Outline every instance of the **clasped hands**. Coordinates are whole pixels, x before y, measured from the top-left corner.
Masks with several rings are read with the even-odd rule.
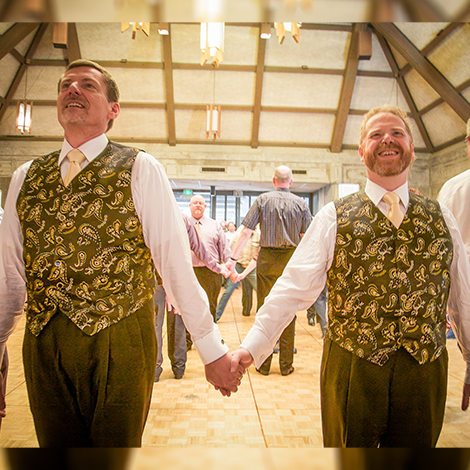
[[[213,385],[215,389],[220,391],[223,396],[229,396],[237,391],[243,377],[247,369],[253,362],[253,358],[249,352],[246,349],[240,348],[235,351],[227,353],[219,359],[209,364],[205,365],[205,372],[207,381]]]

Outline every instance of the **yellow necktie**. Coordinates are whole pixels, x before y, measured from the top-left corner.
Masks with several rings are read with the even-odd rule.
[[[80,164],[85,160],[85,155],[81,151],[77,149],[72,149],[67,155],[68,160],[69,158],[70,164],[69,169],[64,179],[64,185],[67,186],[71,181],[81,170]]]
[[[203,237],[201,225],[199,221],[196,221],[195,226],[197,232],[201,241],[203,241]]]
[[[403,214],[399,207],[400,197],[396,193],[392,192],[388,192],[384,194],[383,199],[386,203],[390,205],[390,208],[387,214],[387,218],[393,223],[396,228],[400,228],[399,227],[403,219]]]

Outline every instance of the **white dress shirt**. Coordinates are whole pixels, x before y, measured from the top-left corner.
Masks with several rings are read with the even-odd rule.
[[[438,194],[437,200],[442,204],[449,208],[457,221],[466,249],[468,257],[470,258],[470,211],[468,207],[470,199],[470,170],[468,170],[452,178],[445,183]]]
[[[311,224],[280,277],[275,284],[256,316],[253,326],[240,346],[249,351],[254,358],[255,366],[259,367],[272,352],[276,340],[298,311],[306,310],[317,298],[326,284],[327,274],[333,262],[337,229],[336,211],[334,202],[330,202],[315,216]],[[447,208],[441,206],[444,218],[453,240],[453,259],[450,270],[451,284],[448,305],[448,310],[453,328],[463,352],[464,359],[467,364],[466,383],[470,383],[470,265],[460,233],[455,219]],[[366,194],[374,202],[385,216],[390,206],[381,199],[386,190],[368,180],[365,189]],[[408,184],[406,183],[394,191],[401,197],[400,207],[405,214],[409,204]]]
[[[182,315],[203,363],[208,364],[222,357],[228,350],[210,313],[207,296],[197,281],[192,268],[188,237],[181,215],[163,167],[156,159],[144,152],[139,152],[132,169],[131,190],[136,212],[142,225],[144,239],[151,252],[155,267],[162,277],[164,289],[171,302]],[[0,230],[0,360],[3,354],[4,344],[14,329],[22,313],[26,296],[24,264],[23,259],[23,237],[16,207],[17,198],[31,163],[27,162],[14,172],[10,185],[5,206],[5,213]],[[81,165],[82,169],[103,151],[109,141],[104,134],[78,147],[87,158]],[[68,142],[64,141],[58,160],[62,177],[66,175],[70,164],[66,156],[72,148]]]

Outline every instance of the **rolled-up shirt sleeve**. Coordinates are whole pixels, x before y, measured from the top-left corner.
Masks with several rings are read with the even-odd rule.
[[[155,266],[162,279],[164,289],[170,301],[182,316],[185,325],[191,334],[194,343],[203,363],[208,364],[222,357],[228,349],[210,313],[207,295],[198,282],[193,270],[187,231],[163,167],[154,157],[141,151],[137,156],[132,173],[131,187],[136,210],[142,224],[145,242],[151,251]]]

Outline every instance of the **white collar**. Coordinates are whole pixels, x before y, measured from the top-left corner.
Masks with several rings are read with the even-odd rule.
[[[88,161],[89,162],[93,161],[97,156],[101,154],[108,144],[108,139],[105,134],[101,134],[101,135],[86,142],[77,148],[85,155],[85,156]],[[58,164],[60,166],[62,162],[67,155],[74,147],[71,146],[65,138],[63,142],[62,148],[59,155]]]
[[[365,190],[366,194],[377,207],[383,196],[388,191],[375,183],[367,179]],[[408,182],[405,182],[404,184],[393,191],[395,193],[399,196],[402,203],[405,208],[408,208],[409,201]]]

